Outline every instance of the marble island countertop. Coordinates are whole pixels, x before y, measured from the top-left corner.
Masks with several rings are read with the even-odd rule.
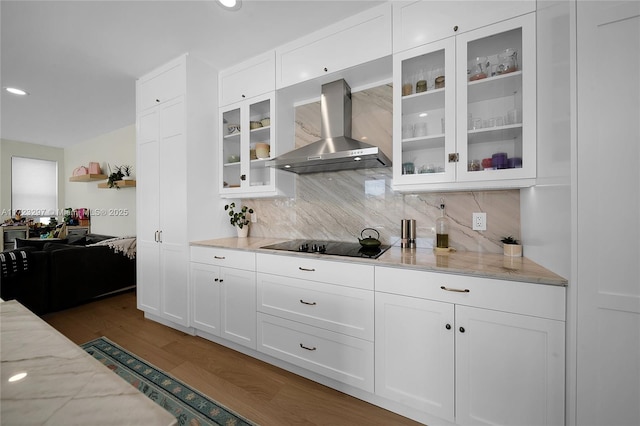
[[[176,418],[117,375],[16,301],[0,302],[0,332],[1,383],[0,417],[3,425],[177,425]],[[10,378],[21,372],[28,373],[22,380],[9,382]]]
[[[218,239],[191,242],[191,245],[223,248],[292,256],[310,256],[326,260],[372,264],[380,266],[398,267],[487,278],[552,285],[567,286],[567,280],[524,257],[508,257],[500,254],[469,252],[453,252],[442,254],[437,254],[431,249],[422,248],[412,249],[405,249],[398,246],[393,246],[386,251],[377,259],[353,258],[348,257],[306,253],[299,253],[264,249],[260,247],[286,241],[288,239],[260,238],[255,237],[243,238],[230,237]]]

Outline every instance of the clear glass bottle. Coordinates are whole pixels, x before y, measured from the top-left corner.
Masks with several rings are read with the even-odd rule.
[[[449,219],[445,215],[445,207],[444,200],[441,200],[440,208],[441,210],[441,216],[436,219],[436,248],[448,248],[449,246],[448,238],[449,226]]]

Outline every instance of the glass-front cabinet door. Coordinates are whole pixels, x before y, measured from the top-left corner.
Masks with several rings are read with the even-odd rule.
[[[529,14],[457,36],[457,84],[457,135],[459,159],[457,169],[457,181],[497,181],[514,179],[513,186],[519,186],[518,179],[536,178],[536,137],[535,14]]]
[[[455,163],[449,161],[449,154],[455,152],[455,101],[456,97],[455,72],[455,39],[453,37],[394,55],[394,186],[442,182],[451,182],[455,180]]]
[[[274,97],[272,93],[257,97],[221,108],[220,113],[220,123],[221,141],[220,145],[221,173],[221,196],[226,197],[253,196],[257,197],[271,195],[275,190],[275,169],[265,166],[266,161],[273,156],[272,143],[275,139],[274,125],[275,121],[274,112]]]

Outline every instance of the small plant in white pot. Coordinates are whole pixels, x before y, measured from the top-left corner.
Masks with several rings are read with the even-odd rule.
[[[503,252],[505,256],[514,257],[522,257],[522,245],[518,241],[518,240],[510,236],[502,238],[503,248]]]
[[[249,215],[254,213],[253,209],[243,205],[238,212],[235,211],[236,206],[233,202],[224,206],[225,211],[228,211],[230,218],[230,224],[236,227],[238,237],[243,238],[248,236],[249,224],[250,224]]]

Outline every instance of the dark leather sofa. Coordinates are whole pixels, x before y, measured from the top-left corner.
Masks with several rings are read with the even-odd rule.
[[[21,262],[23,251],[28,267],[24,270],[14,265],[8,272],[5,268],[0,275],[0,297],[4,300],[16,299],[35,313],[39,315],[72,307],[105,295],[133,288],[136,283],[136,260],[131,259],[107,246],[86,246],[113,237],[104,235],[88,234],[89,235],[53,242],[42,240],[17,240],[17,249],[3,253],[5,259],[11,259],[11,253]]]

